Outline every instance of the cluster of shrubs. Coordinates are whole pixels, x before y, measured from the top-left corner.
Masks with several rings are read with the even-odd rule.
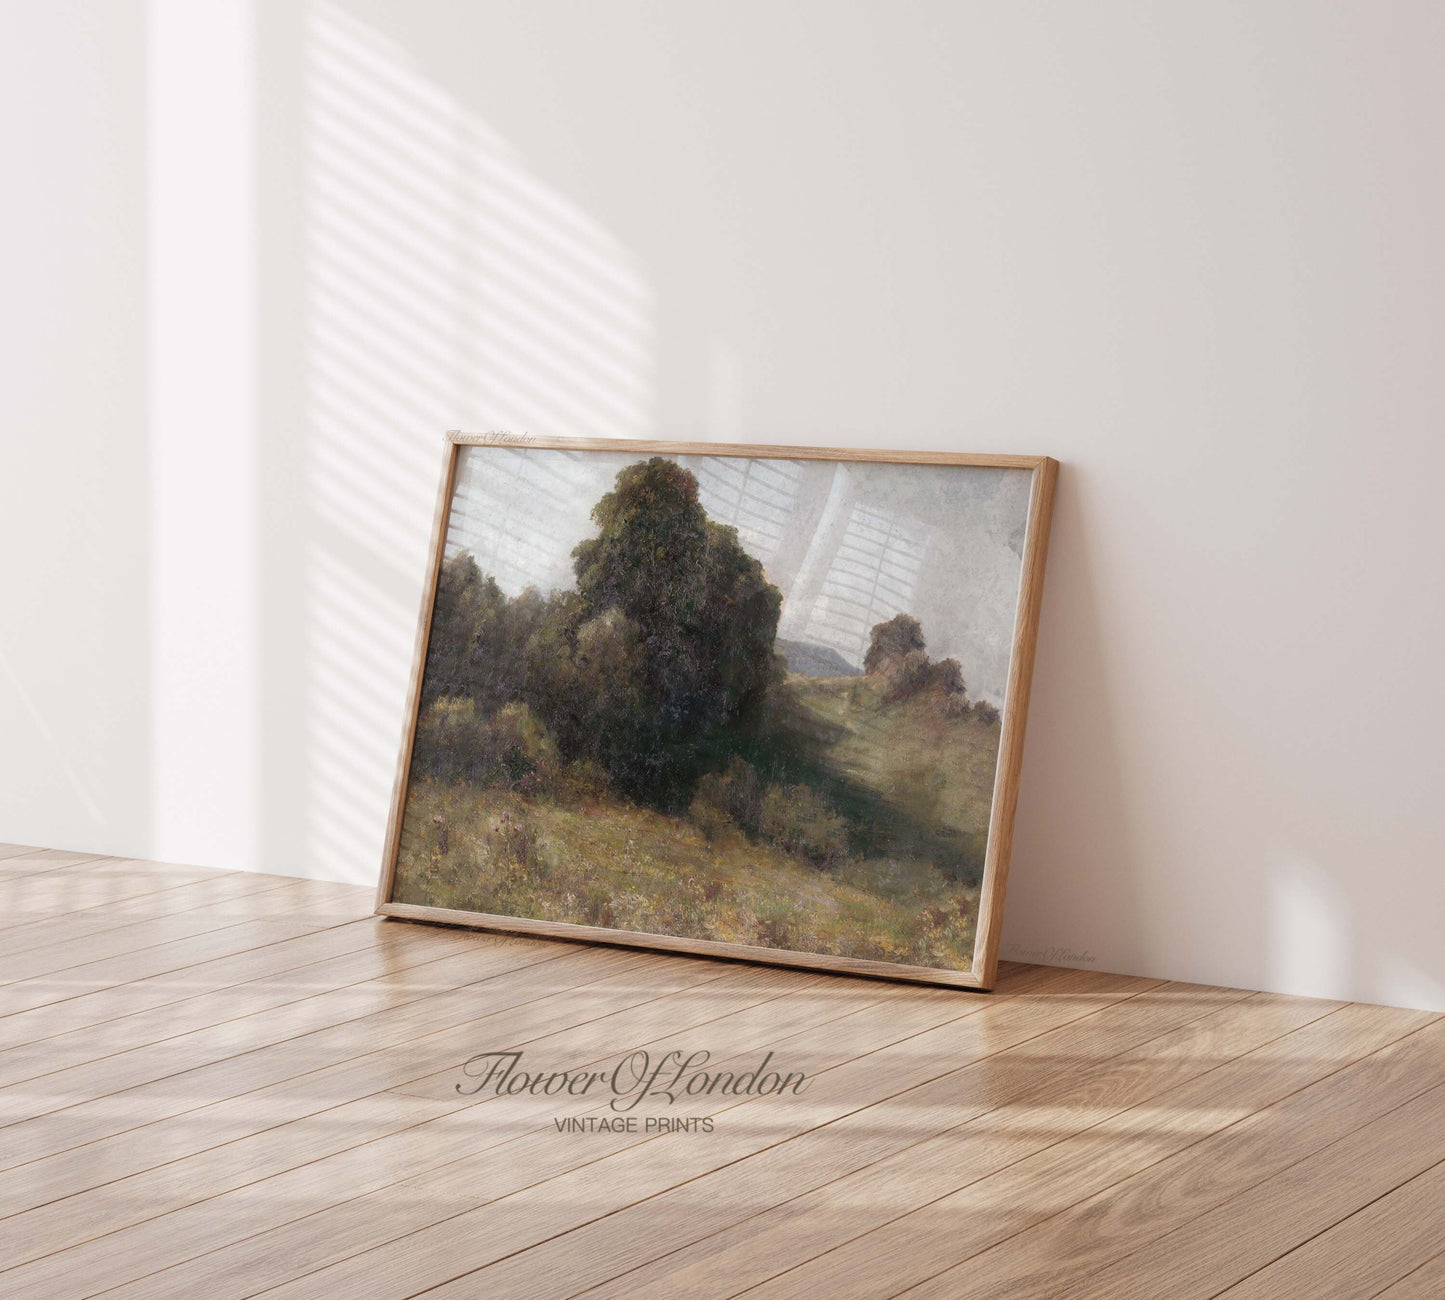
[[[932,662],[925,651],[916,649],[891,664],[885,675],[889,680],[889,698],[893,700],[906,699],[927,691],[933,692],[944,716],[956,717],[964,715],[969,708],[959,662],[952,658]]]
[[[865,657],[865,672],[884,681],[887,686],[887,699],[897,701],[927,693],[939,711],[946,717],[959,718],[970,715],[987,724],[998,722],[1000,714],[993,705],[982,699],[970,704],[960,662],[952,657],[934,661],[928,655],[920,621],[907,614],[900,614],[872,629],[869,648]]]
[[[479,712],[474,698],[448,695],[426,705],[418,722],[413,761],[417,769],[438,780],[498,788],[526,796],[554,795],[582,801],[601,799],[610,789],[606,772],[590,759],[563,760],[553,737],[528,705],[513,700],[489,716]]]
[[[463,695],[438,698],[426,707],[418,723],[415,753],[430,775],[445,781],[459,781],[525,791],[536,790],[553,783],[560,766],[556,745],[530,709],[519,701],[507,704],[490,716],[479,713],[475,699]]]
[[[599,801],[613,793],[606,770],[589,759],[564,761],[546,727],[526,704],[512,701],[490,716],[479,715],[473,698],[444,696],[428,705],[419,721],[414,752],[424,771],[438,779],[506,790],[526,797],[549,796],[576,802]],[[764,783],[752,765],[735,755],[724,770],[705,774],[698,782],[687,813],[689,819],[711,843],[731,829],[826,869],[848,856],[848,825],[812,787]],[[523,866],[531,861],[535,845],[527,839],[525,826],[505,813],[488,838],[494,857]]]
[[[735,755],[724,770],[702,776],[689,808],[689,818],[710,841],[732,828],[754,839],[770,843],[789,854],[829,868],[848,855],[847,824],[811,786],[763,784],[754,767]]]

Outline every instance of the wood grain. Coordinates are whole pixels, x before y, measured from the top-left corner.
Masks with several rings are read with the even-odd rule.
[[[373,996],[388,996],[402,981],[412,997],[424,996],[430,971],[446,972],[442,960],[469,952],[464,943],[420,943],[416,935],[383,933],[358,950],[278,974],[52,1038],[0,1051],[0,1117],[37,1116],[90,1097],[112,1094],[157,1072],[176,1075],[190,1066],[254,1050],[326,1022],[335,1007],[367,1008]]]
[[[191,881],[212,878],[223,873],[201,868],[178,868],[168,865],[141,863],[129,859],[102,859],[72,861],[43,871],[0,880],[0,931],[9,931],[41,920],[73,913],[136,896],[151,894]]]
[[[796,952],[760,946],[613,929],[582,924],[513,917],[385,901],[376,908],[379,915],[500,932],[579,941],[603,942],[625,947],[832,972],[838,974],[892,979],[981,991],[985,989],[983,977],[971,971],[956,971],[824,954]]]
[[[962,1264],[1038,1225],[1041,1243],[1050,1239],[1042,1224],[1066,1225],[1069,1209],[1131,1176],[1160,1167],[1164,1161],[1331,1074],[1432,1020],[1426,1013],[1378,1014],[1379,1009],[1344,1007],[1304,1025],[1098,1123],[1075,1126],[1066,1119],[1051,1128],[1051,1141],[1036,1153],[978,1179],[960,1177],[960,1188],[787,1272],[756,1289],[759,1296],[797,1298],[837,1291],[852,1296],[887,1297],[931,1278],[948,1276],[936,1293],[946,1294],[946,1285],[968,1280]],[[1037,1250],[1022,1249],[1015,1263],[1022,1272],[1038,1268],[1051,1256],[1042,1243]],[[1059,1246],[1061,1276],[1071,1276],[1066,1243]],[[1086,1219],[1078,1234],[1086,1241],[1091,1219]]]
[[[128,892],[127,867],[112,859],[69,863],[12,883],[52,876],[44,941],[0,958],[20,1006],[70,977],[81,992],[0,1018],[0,1120],[0,1294],[60,1300],[232,1300],[337,1296],[565,1298],[1003,1296],[1075,1300],[1382,1296],[1390,1300],[1437,1300],[1445,1291],[1445,1019],[1426,1013],[1003,963],[992,996],[374,919],[362,888],[260,880],[253,894],[235,876],[132,863],[148,893]],[[714,1121],[711,1134],[559,1133],[550,1117],[603,1115],[605,1102],[457,1093],[462,1061],[501,1043],[557,1066],[607,1067],[633,1052],[708,1049],[735,1068],[769,1051],[813,1080],[798,1098],[716,1099],[687,1108]],[[176,935],[233,907],[259,910],[231,927]],[[89,937],[69,924],[90,910],[108,923]],[[218,936],[241,934],[255,946],[236,951]],[[169,901],[150,919],[144,899]]]
[[[1165,1294],[1184,1300],[1214,1296],[1222,1284],[1242,1280],[1309,1240],[1445,1160],[1445,1088],[1444,1084],[1427,1091],[1263,1179],[1072,1289],[1077,1296],[1142,1298]],[[1304,1143],[1297,1143],[1290,1156],[1309,1150]],[[1269,1166],[1262,1163],[1249,1173],[1264,1172]],[[1431,1251],[1421,1247],[1414,1260]]]
[[[404,1147],[379,1143],[385,1177],[375,1192],[348,1202],[343,1196],[357,1176],[355,1157],[346,1156],[297,1174],[343,1201],[331,1210],[298,1218],[293,1222],[135,1287],[136,1294],[181,1295],[195,1287],[197,1276],[223,1262],[228,1288],[218,1295],[239,1296],[288,1279],[283,1262],[306,1257],[315,1267],[347,1259],[381,1238],[386,1241],[435,1222],[438,1204],[471,1204],[480,1187],[491,1197],[547,1180],[550,1175],[593,1161],[599,1153],[589,1143],[557,1142],[554,1128],[527,1096],[486,1099],[484,1112],[461,1108],[451,1087],[451,1112],[408,1132]],[[759,1007],[749,1007],[710,1026],[706,1042],[724,1054],[799,1041],[800,1034],[832,1043],[833,1053],[859,1049],[963,1013],[956,998],[935,994],[909,998],[905,1015],[901,990],[893,986],[821,980],[784,971],[729,970],[726,982],[763,977],[780,996]],[[584,1051],[606,1046],[611,1060],[619,1041],[633,1051],[640,1039],[615,1017],[568,1039]],[[648,1027],[684,1020],[677,1012],[697,996],[670,998],[642,1023]],[[277,1213],[278,1194],[264,1186],[256,1188],[251,1204],[267,1214]],[[1055,977],[1052,972],[1013,972],[1021,984],[1041,986]],[[721,979],[706,989],[707,999],[726,984]],[[638,1143],[644,1138],[618,1136],[618,1144]],[[377,1177],[374,1160],[364,1176]],[[686,968],[691,962],[666,962]]]
[[[143,920],[130,916],[105,918],[120,922],[101,929],[77,923],[75,914],[62,919],[43,944],[36,944],[28,926],[21,934],[26,946],[11,948],[0,959],[0,984],[29,981],[126,954],[264,919],[294,924],[297,895],[314,898],[317,892],[311,883],[261,876],[252,883],[243,872],[198,883],[224,895],[214,902],[187,897],[174,911],[159,901],[177,893],[171,889],[147,897],[157,913]],[[347,894],[333,886],[326,893],[344,901]],[[347,919],[355,919],[354,909]]]
[[[105,855],[89,855],[47,850],[36,850],[16,845],[7,845],[0,849],[0,882],[89,862],[102,861]]]
[[[973,972],[984,988],[993,987],[1003,922],[1003,911],[1022,768],[1025,731],[1040,618],[1058,464],[1046,458],[1034,470],[1023,554],[1024,558],[1005,697],[980,904]]]
[[[263,907],[261,917],[190,937],[73,965],[52,973],[0,987],[0,1015],[8,1016],[126,983],[182,969],[222,956],[240,953],[361,918],[368,912],[352,887],[312,881],[297,881],[287,888],[295,905],[295,913],[283,909],[275,913]]]
[[[1442,1252],[1414,1269],[1378,1294],[1377,1300],[1438,1300],[1445,1295],[1445,1252]],[[1432,1212],[1439,1218],[1438,1203]]]
[[[997,1107],[974,1116],[963,1108],[945,1112],[951,1128],[792,1199],[754,1213],[728,1230],[675,1246],[647,1265],[622,1274],[586,1293],[590,1297],[731,1296],[741,1287],[760,1284],[1054,1145],[1062,1133],[1076,1133],[1123,1113],[1330,1013],[1337,1005],[1258,994],[1230,1001],[1226,989],[1196,995],[1186,987],[1167,985],[1025,1045],[990,1062],[997,1074],[976,1085]],[[838,1270],[819,1270],[830,1280],[853,1266],[843,1255]],[[1166,1009],[1172,1005],[1183,1023],[1170,1030]]]
[[[414,1060],[424,1062],[454,1051],[455,1032],[445,1044],[406,1038],[390,1047],[327,1064],[328,1054],[307,1057],[311,1045],[299,1040],[289,1058],[271,1062],[263,1075],[231,1072],[230,1095],[198,1111],[185,1111],[95,1146],[78,1147],[0,1176],[0,1214],[10,1214],[13,1239],[0,1244],[0,1268],[8,1268],[200,1198],[315,1159],[352,1144],[412,1126],[438,1113],[439,1104],[389,1093],[389,1086],[404,1079]],[[638,978],[648,959],[620,957],[633,970],[619,971],[617,959],[604,965],[595,951],[541,962],[490,983],[491,1014],[460,1027],[472,1037],[493,1032],[507,1042],[583,1019],[600,1004],[611,1008],[653,995]],[[279,1068],[288,1075],[270,1087],[245,1087]],[[324,1117],[303,1130],[289,1125],[312,1116]],[[590,996],[580,995],[579,980],[598,985]],[[204,1151],[215,1154],[182,1167],[181,1162]],[[602,968],[614,972],[608,979],[587,981]],[[675,969],[663,978],[688,978]],[[393,1032],[412,1033],[413,1024]]]
[[[789,1068],[804,1070],[812,1080],[807,1093],[785,1105],[716,1100],[693,1108],[693,1114],[718,1116],[718,1127],[705,1142],[622,1141],[604,1163],[596,1158],[609,1151],[608,1135],[587,1145],[593,1160],[501,1196],[478,1196],[473,1207],[277,1291],[286,1298],[346,1294],[361,1286],[374,1296],[408,1296],[420,1287],[438,1285],[691,1180],[720,1164],[728,1165],[941,1076],[1040,1032],[1050,1013],[1069,1019],[1159,983],[1122,977],[1078,977],[1067,971],[1035,986],[1033,997],[997,997],[978,1004],[941,995],[930,1011],[918,998],[896,998],[832,1026],[827,1034],[798,1036],[784,1045]],[[536,1163],[533,1156],[512,1152],[530,1174]],[[532,1142],[555,1148],[555,1135],[544,1132]],[[867,1069],[841,1068],[866,1054]]]
[[[1219,1203],[1384,1114],[1432,1085],[1429,1074],[1445,1065],[1445,1027],[1435,1018],[1425,1027],[1225,1128],[1043,1222],[955,1265],[904,1294],[915,1297],[1027,1296],[1066,1300],[1091,1293],[1113,1295],[1091,1279],[1070,1286],[1071,1279],[1091,1274],[1213,1209]],[[1370,1015],[1367,1034],[1380,1022]],[[1395,1027],[1409,1023],[1405,1012],[1400,1017]],[[977,1187],[987,1195],[987,1179]]]
[[[556,1295],[550,1280],[566,1275],[570,1284],[616,1279],[618,1293],[629,1290],[634,1279],[619,1275],[684,1243],[760,1216],[769,1196],[792,1205],[814,1190],[889,1159],[901,1162],[953,1125],[986,1124],[1011,1103],[1019,1104],[1056,1070],[1071,1072],[1065,1062],[1085,1043],[1107,1060],[1110,1044],[1126,1047],[1244,996],[1234,991],[1173,985],[1127,992],[1116,1002],[1076,1009],[1058,1029],[1036,1015],[1038,1008],[1020,1003],[1014,1029],[1001,1022],[989,1027],[992,1053],[757,1152],[469,1275],[467,1283],[517,1297]],[[698,1293],[689,1277],[681,1293]],[[1013,1033],[1025,1036],[1010,1046]],[[741,1273],[733,1270],[733,1289]]]
[[[1445,1165],[1444,1161],[1400,1185],[1221,1294],[1231,1300],[1278,1300],[1293,1296],[1308,1296],[1315,1300],[1349,1300],[1353,1297],[1372,1296],[1393,1282],[1404,1284],[1408,1275],[1421,1267],[1420,1261],[1445,1252]],[[1372,1150],[1365,1155],[1376,1173],[1380,1172],[1380,1153]],[[1445,1295],[1445,1273],[1437,1274],[1435,1296]],[[1359,1186],[1352,1177],[1344,1183],[1345,1194],[1359,1194]],[[1314,1178],[1320,1171],[1317,1166],[1303,1173]],[[1292,1215],[1296,1206],[1286,1201]],[[1427,1130],[1427,1139],[1437,1135]]]
[[[356,1252],[421,1206],[434,1205],[447,1186],[497,1177],[491,1149],[530,1130],[536,1120],[535,1105],[513,1098],[457,1096],[458,1070],[452,1069],[448,1089],[435,1091],[432,1119],[280,1171],[41,1260],[14,1275],[18,1284],[43,1288],[64,1277],[104,1278],[113,1287],[155,1272],[131,1291],[152,1295],[192,1295],[201,1287],[212,1300],[239,1297],[291,1278],[288,1261],[307,1258],[317,1266]],[[779,972],[733,969],[716,979],[657,986],[658,998],[600,1015],[530,1043],[528,1050],[563,1053],[580,1067],[603,1069],[617,1059],[613,1049],[618,1040],[666,1051],[705,1025],[708,1042],[728,1051],[751,1049],[792,1028],[843,1013],[816,977],[784,977]],[[417,1095],[403,1087],[391,1090],[415,1106]],[[476,1106],[489,1107],[486,1123],[477,1123]],[[215,1186],[209,1176],[199,1184],[209,1192]],[[673,963],[683,977],[691,963]]]
[[[451,431],[446,436],[454,445],[602,451],[628,455],[690,455],[769,459],[824,460],[851,463],[876,462],[948,466],[966,466],[1036,470],[1047,461],[1047,457],[1024,455],[884,450],[814,446],[671,441],[660,440],[543,436]]]
[[[386,926],[375,918],[367,917],[338,926],[325,926],[299,937],[221,957],[213,957],[191,966],[100,989],[45,1006],[0,1017],[0,1047],[37,1042],[160,1007],[169,1006],[271,974],[297,968],[328,957],[377,944]]]
[[[0,1173],[0,1214],[23,1185],[44,1181],[50,1194],[67,1194],[56,1171],[64,1167],[83,1181],[85,1162],[103,1158],[114,1175],[159,1164],[169,1134],[188,1147],[211,1136],[190,1121],[161,1125],[190,1113],[198,1096],[214,1107],[257,1090],[279,1088],[294,1079],[307,1078],[302,1091],[310,1101],[322,1081],[308,1076],[346,1066],[361,1073],[385,1053],[402,1070],[415,1041],[476,1021],[482,1005],[512,1008],[619,970],[591,952],[541,952],[519,944],[492,944],[431,965],[418,980],[409,970],[340,998],[315,999],[281,1021],[284,1033],[278,1040],[194,1066],[182,1055],[179,1070],[167,1069],[167,1053],[141,1048],[114,1092],[40,1112],[5,1128],[4,1168],[30,1165],[23,1178]],[[252,1130],[244,1127],[260,1120],[253,1104],[234,1107],[240,1129],[227,1129],[227,1141]],[[86,1149],[70,1160],[59,1158],[78,1148]],[[220,1116],[211,1114],[215,1132],[220,1132]]]
[[[296,884],[295,879],[257,873],[235,872],[210,874],[197,879],[183,873],[164,889],[33,921],[5,930],[3,946],[7,954],[16,954],[133,925],[250,894]]]

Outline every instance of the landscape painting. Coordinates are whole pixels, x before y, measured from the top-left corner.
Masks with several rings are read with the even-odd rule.
[[[918,456],[657,444],[545,442],[493,436],[451,442],[380,911],[591,937],[832,968],[988,986],[996,938],[1054,462],[1039,458]]]

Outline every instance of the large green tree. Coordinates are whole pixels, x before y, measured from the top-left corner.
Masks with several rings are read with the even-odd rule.
[[[700,772],[722,760],[756,724],[775,671],[773,648],[782,596],[738,541],[736,530],[710,521],[698,498],[698,484],[692,473],[662,456],[626,467],[591,513],[600,533],[573,549],[578,599],[576,617],[581,630],[599,618],[609,618],[607,636],[597,638],[598,646],[636,646],[618,657],[618,671],[633,673],[637,705],[626,725],[599,739],[599,756],[617,781],[636,796],[665,804],[685,795]]]
[[[671,460],[657,457],[625,468],[591,513],[599,532],[573,549],[577,589],[543,598],[530,589],[511,601],[466,552],[442,565],[431,627],[423,703],[437,713],[437,744],[458,743],[512,701],[524,702],[544,722],[564,758],[598,762],[618,787],[640,801],[669,806],[685,803],[700,773],[723,765],[757,730],[768,689],[780,672],[772,652],[782,598],[757,561],[740,546],[735,529],[708,520],[694,476]],[[470,700],[469,712],[444,705],[447,700]]]

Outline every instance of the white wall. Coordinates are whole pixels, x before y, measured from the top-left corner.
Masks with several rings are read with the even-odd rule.
[[[1439,365],[1445,195],[1438,164],[1445,9],[1430,1],[1049,4],[792,2],[641,4],[196,0],[9,3],[0,12],[4,381],[0,386],[0,839],[369,881],[377,869],[442,431],[451,426],[1047,453],[1063,462],[1004,952],[1196,980],[1445,1008],[1442,714],[1445,369]]]

